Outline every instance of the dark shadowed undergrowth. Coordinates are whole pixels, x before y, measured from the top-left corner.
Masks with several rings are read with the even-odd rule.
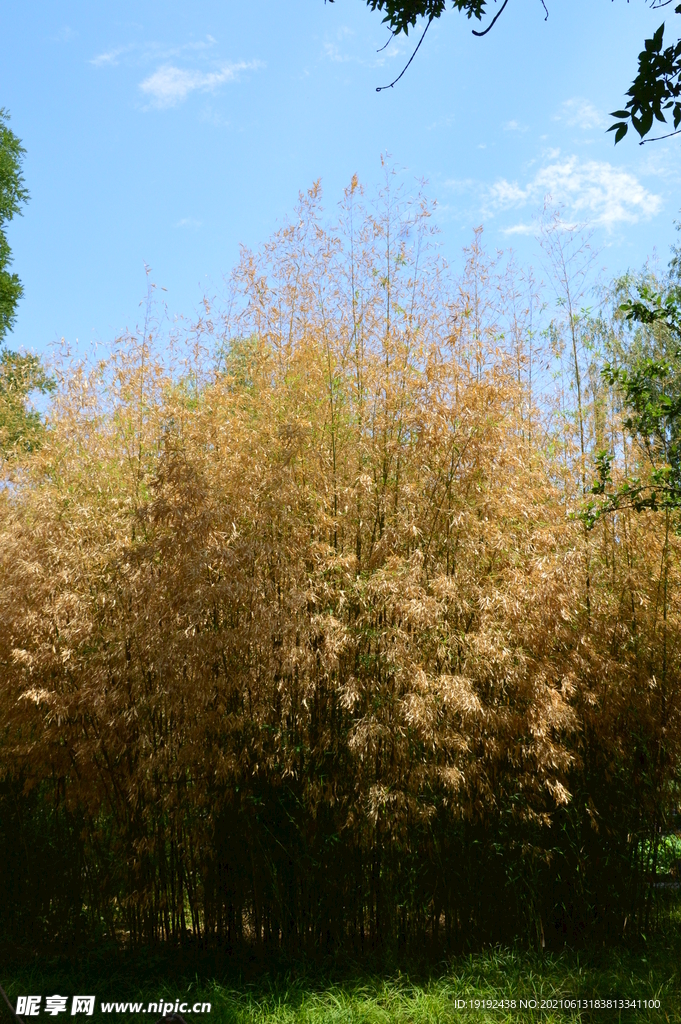
[[[95,1017],[116,1021],[147,1020],[141,1013],[102,1013],[101,1003],[167,1000],[209,1001],[212,1011],[201,1018],[212,1024],[380,1024],[460,1021],[539,1021],[644,1020],[669,1022],[681,1020],[681,929],[678,917],[661,934],[623,946],[544,955],[513,948],[501,947],[435,964],[358,962],[339,958],[322,962],[250,959],[218,959],[186,951],[181,954],[98,952],[77,960],[18,957],[3,953],[3,982],[14,1004],[21,993],[97,994]],[[573,1000],[641,1000],[636,1010],[571,1006]],[[659,1007],[644,1005],[659,1000]]]

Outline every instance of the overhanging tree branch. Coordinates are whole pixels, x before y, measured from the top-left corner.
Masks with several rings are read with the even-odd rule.
[[[422,43],[433,19],[433,16],[431,16],[417,45],[412,55],[400,74],[388,86],[382,87],[377,87],[375,91],[380,92],[393,87],[402,77],[412,62]]]
[[[478,37],[482,37],[489,33],[503,13],[509,0],[504,0],[503,5],[494,17],[488,27],[482,31],[472,30],[472,34]]]

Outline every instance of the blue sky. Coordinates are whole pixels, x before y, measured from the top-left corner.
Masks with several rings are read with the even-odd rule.
[[[150,264],[172,314],[191,317],[204,293],[214,293],[237,260],[240,242],[255,248],[292,212],[299,191],[321,177],[327,207],[332,208],[355,171],[370,190],[381,181],[380,154],[387,152],[409,180],[424,178],[439,205],[440,243],[455,269],[476,225],[483,223],[488,246],[517,249],[520,260],[538,262],[532,224],[547,191],[564,206],[569,219],[589,222],[602,249],[600,261],[609,275],[640,266],[655,248],[665,264],[681,202],[681,138],[639,147],[632,137],[614,148],[605,113],[622,105],[642,42],[667,17],[671,33],[681,17],[653,10],[642,0],[546,0],[550,16],[545,22],[541,0],[512,0],[493,32],[482,40],[472,37],[469,23],[454,11],[433,24],[415,61],[396,89],[376,93],[400,71],[419,36],[398,39],[378,54],[389,34],[361,0],[184,0],[117,0],[116,4],[5,0],[1,16],[0,100],[28,151],[24,168],[32,202],[8,229],[17,270],[26,288],[11,346],[40,351],[62,337],[79,348],[111,339],[137,321],[145,287],[144,263]]]

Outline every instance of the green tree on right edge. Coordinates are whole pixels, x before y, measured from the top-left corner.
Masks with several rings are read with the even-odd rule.
[[[630,298],[618,308],[631,325],[637,325],[648,335],[648,342],[633,346],[624,365],[607,364],[602,371],[605,382],[618,391],[622,403],[624,427],[643,455],[644,476],[632,473],[615,488],[610,474],[615,453],[602,450],[596,456],[597,479],[592,489],[593,498],[588,502],[584,514],[590,527],[603,515],[625,508],[641,511],[645,509],[681,509],[681,282],[679,278],[679,249],[673,247],[668,279],[661,285],[644,281],[638,285],[636,298]]]
[[[9,128],[9,116],[5,108],[0,108],[0,460],[14,453],[28,452],[37,445],[43,427],[39,413],[29,407],[29,396],[37,391],[44,394],[54,391],[54,381],[46,374],[38,357],[8,350],[3,339],[14,326],[18,302],[24,293],[18,274],[11,272],[12,255],[4,227],[17,214],[21,214],[21,208],[29,198],[22,172],[22,162],[25,151],[16,135]]]

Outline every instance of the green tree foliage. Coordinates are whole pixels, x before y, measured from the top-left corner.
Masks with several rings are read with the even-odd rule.
[[[418,18],[422,17],[431,20],[439,18],[446,8],[446,0],[366,0],[372,11],[377,9],[385,12],[384,20],[394,34],[404,33],[408,34],[409,28],[414,27]],[[474,17],[481,20],[486,11],[487,0],[453,0],[452,6],[460,11],[465,11],[468,18]]]
[[[37,391],[45,395],[54,390],[54,382],[45,372],[38,357],[11,351],[1,343],[5,334],[13,328],[18,303],[23,293],[22,285],[17,274],[10,272],[12,256],[4,227],[17,214],[21,214],[21,207],[29,198],[22,172],[22,162],[25,151],[16,135],[9,128],[9,114],[0,107],[0,459],[33,450],[37,445],[42,428],[42,424],[39,413],[29,407],[29,396]]]
[[[672,281],[661,290],[647,283],[639,285],[637,298],[620,304],[619,311],[630,324],[640,326],[657,341],[657,346],[645,346],[623,365],[607,364],[602,371],[603,379],[619,393],[624,413],[622,425],[643,456],[643,473],[627,474],[614,488],[611,472],[614,453],[605,449],[596,454],[597,481],[591,491],[600,501],[588,503],[586,517],[591,525],[602,515],[628,507],[638,512],[646,509],[677,509],[681,507],[681,307],[678,288]]]
[[[624,109],[613,112],[612,116],[619,119],[608,131],[615,131],[616,143],[626,136],[630,122],[642,140],[652,129],[654,120],[667,124],[665,110],[671,113],[674,131],[667,134],[677,134],[681,124],[681,39],[663,49],[665,26],[663,22],[652,38],[645,41],[644,50],[640,53],[638,74],[627,94],[629,99]],[[675,14],[681,14],[681,3],[675,9]]]
[[[55,390],[55,382],[45,371],[38,357],[31,354],[20,354],[5,348],[0,349],[0,459],[32,451],[40,441],[43,425],[39,412],[29,407],[31,393],[39,392],[44,395]]]
[[[5,226],[16,214],[21,213],[21,207],[28,199],[28,192],[24,186],[22,171],[22,160],[25,151],[16,135],[8,128],[9,116],[5,108],[0,108],[0,342],[8,330],[12,329],[14,323],[17,305],[23,292],[20,280],[16,274],[10,272],[12,260],[11,252],[5,231]]]

